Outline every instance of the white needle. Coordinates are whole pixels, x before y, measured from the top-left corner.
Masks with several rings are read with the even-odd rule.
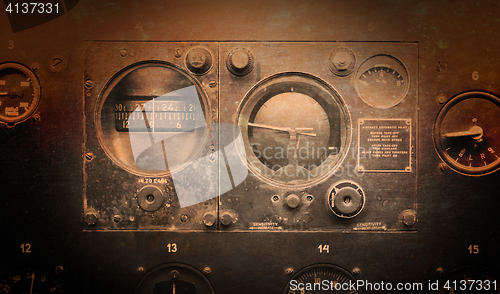
[[[248,123],[249,126],[264,128],[281,131],[287,132],[296,131],[296,133],[304,135],[311,136],[315,137],[317,135],[314,133],[306,133],[300,131],[311,131],[315,129],[311,128],[293,128],[295,129],[290,128],[278,127],[260,124],[252,123]]]

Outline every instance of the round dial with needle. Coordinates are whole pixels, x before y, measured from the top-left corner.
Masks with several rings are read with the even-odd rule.
[[[40,85],[36,77],[31,70],[24,66],[16,63],[4,63],[0,65],[0,121],[12,125],[23,121],[29,118],[37,108],[40,101]]]
[[[440,282],[440,286],[438,294],[460,294],[465,293],[469,294],[484,293],[493,293],[500,294],[500,280],[497,274],[491,269],[475,265],[473,266],[467,266],[458,268],[453,270],[444,277]]]
[[[355,87],[358,94],[363,101],[369,105],[378,108],[389,108],[398,104],[403,100],[407,93],[409,88],[409,77],[408,72],[403,64],[397,59],[391,56],[385,55],[376,55],[366,60],[357,71]]]
[[[66,293],[64,287],[55,274],[36,266],[27,265],[25,266],[20,266],[12,268],[4,272],[0,276],[0,292],[5,293],[26,293],[32,294],[39,293],[37,294],[52,293]]]
[[[437,118],[434,128],[434,138],[437,150],[442,159],[451,167],[458,172],[469,175],[482,175],[490,173],[500,168],[500,99],[493,95],[483,92],[469,92],[457,96],[449,101],[443,108]]]
[[[356,285],[356,280],[352,275],[342,268],[328,264],[317,264],[305,268],[300,271],[292,278],[284,292],[284,294],[300,294],[305,293],[309,294],[332,293],[344,293],[355,294],[362,293],[362,291],[351,285]]]
[[[241,128],[246,147],[246,153],[250,168],[257,176],[281,185],[302,185],[311,184],[323,178],[335,170],[345,153],[347,146],[349,120],[339,96],[325,84],[313,77],[302,74],[283,73],[267,79],[258,84],[245,98],[239,108],[238,124]]]

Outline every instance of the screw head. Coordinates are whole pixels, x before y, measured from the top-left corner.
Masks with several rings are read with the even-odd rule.
[[[183,52],[182,49],[178,48],[174,50],[174,55],[176,58],[180,58],[181,57]]]
[[[189,218],[187,214],[182,214],[180,217],[181,222],[187,222]]]
[[[62,265],[59,265],[55,267],[54,270],[56,273],[57,274],[59,275],[63,273],[64,271],[64,269]]]
[[[113,221],[116,222],[120,222],[121,220],[121,216],[117,214],[113,216]]]
[[[203,273],[206,275],[209,275],[211,272],[212,271],[210,267],[206,267],[203,269]]]
[[[98,220],[97,215],[93,212],[87,212],[85,216],[85,223],[89,226],[94,226],[96,225]]]
[[[447,67],[447,63],[445,61],[441,60],[436,63],[436,68],[437,72],[443,72],[445,71]]]
[[[440,275],[444,273],[444,269],[442,267],[438,267],[436,270],[436,273]]]
[[[137,273],[142,275],[143,274],[145,273],[145,268],[143,267],[138,267],[137,269]]]
[[[354,275],[358,275],[362,272],[361,271],[360,269],[356,267],[356,268],[353,269],[352,272]]]
[[[285,269],[285,274],[290,275],[294,272],[293,268],[290,267],[290,268]]]
[[[33,115],[33,119],[35,122],[39,122],[40,120],[40,115],[39,114],[35,114]]]

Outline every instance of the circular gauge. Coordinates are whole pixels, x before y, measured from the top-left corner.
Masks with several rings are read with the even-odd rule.
[[[242,132],[250,169],[255,175],[274,184],[288,187],[312,185],[332,174],[340,164],[348,149],[350,137],[350,118],[343,102],[338,94],[324,82],[313,76],[300,73],[284,73],[267,78],[256,85],[246,96],[240,106],[238,113],[238,124]]]
[[[205,147],[210,145],[208,128],[210,116],[205,120],[205,113],[209,113],[208,101],[206,96],[198,82],[180,69],[170,64],[152,61],[135,64],[124,69],[115,75],[104,88],[99,98],[96,111],[96,120],[97,136],[104,150],[113,161],[126,170],[135,174],[148,176],[169,174],[183,168],[196,158]]]
[[[356,76],[355,87],[358,94],[363,101],[369,105],[378,108],[389,108],[398,104],[404,99],[408,92],[410,82],[408,72],[403,64],[397,59],[388,55],[376,55],[366,60],[359,68]]]
[[[361,187],[355,183],[350,181],[344,181],[342,182],[336,183],[330,192],[328,198],[328,203],[331,211],[337,216],[341,218],[352,218],[356,216],[360,213],[364,206],[365,202],[365,194]]]
[[[39,105],[41,93],[40,86],[38,80],[32,71],[25,66],[15,63],[4,63],[0,65],[0,121],[12,126],[26,120],[31,116]]]
[[[164,264],[153,269],[144,276],[139,283],[136,290],[135,294],[157,294],[170,293],[203,294],[214,294],[213,290],[208,280],[197,270],[189,266],[182,264]]]
[[[294,275],[285,289],[284,294],[300,294],[305,293],[310,294],[331,293],[335,292],[340,294],[347,293],[351,294],[362,293],[362,291],[356,288],[356,280],[349,272],[337,266],[326,264],[319,264],[315,265],[309,266],[300,271],[295,275]]]
[[[482,92],[467,92],[459,95],[447,102],[441,110],[436,120],[434,127],[434,139],[436,148],[441,159],[447,163],[452,169],[463,174],[477,176],[487,174],[496,171],[500,166],[500,126],[498,122],[500,121],[500,99],[488,93]]]
[[[480,266],[464,266],[456,269],[447,274],[444,278],[440,280],[439,289],[438,293],[443,294],[458,294],[491,293],[500,293],[500,278],[493,270]]]
[[[55,274],[42,268],[30,265],[23,266],[18,266],[5,271],[0,276],[0,291],[7,293],[36,293],[40,294],[57,293],[65,293],[64,287]]]

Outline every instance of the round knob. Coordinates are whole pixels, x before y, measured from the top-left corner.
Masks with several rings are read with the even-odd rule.
[[[285,200],[288,207],[292,209],[297,208],[300,203],[300,199],[297,195],[293,194],[291,194],[287,196]]]
[[[197,47],[190,50],[186,55],[186,65],[189,70],[193,73],[199,75],[205,74],[209,71],[212,66],[212,57],[209,51],[204,48]]]
[[[249,74],[253,70],[254,64],[254,59],[252,53],[248,49],[244,48],[236,48],[230,52],[227,58],[226,65],[229,71],[233,74],[239,76],[243,76]]]
[[[350,182],[341,182],[343,183],[336,184],[330,193],[329,200],[330,208],[335,215],[342,218],[350,218],[354,217],[360,213],[364,206],[365,197],[363,190],[359,186],[354,183]]]

